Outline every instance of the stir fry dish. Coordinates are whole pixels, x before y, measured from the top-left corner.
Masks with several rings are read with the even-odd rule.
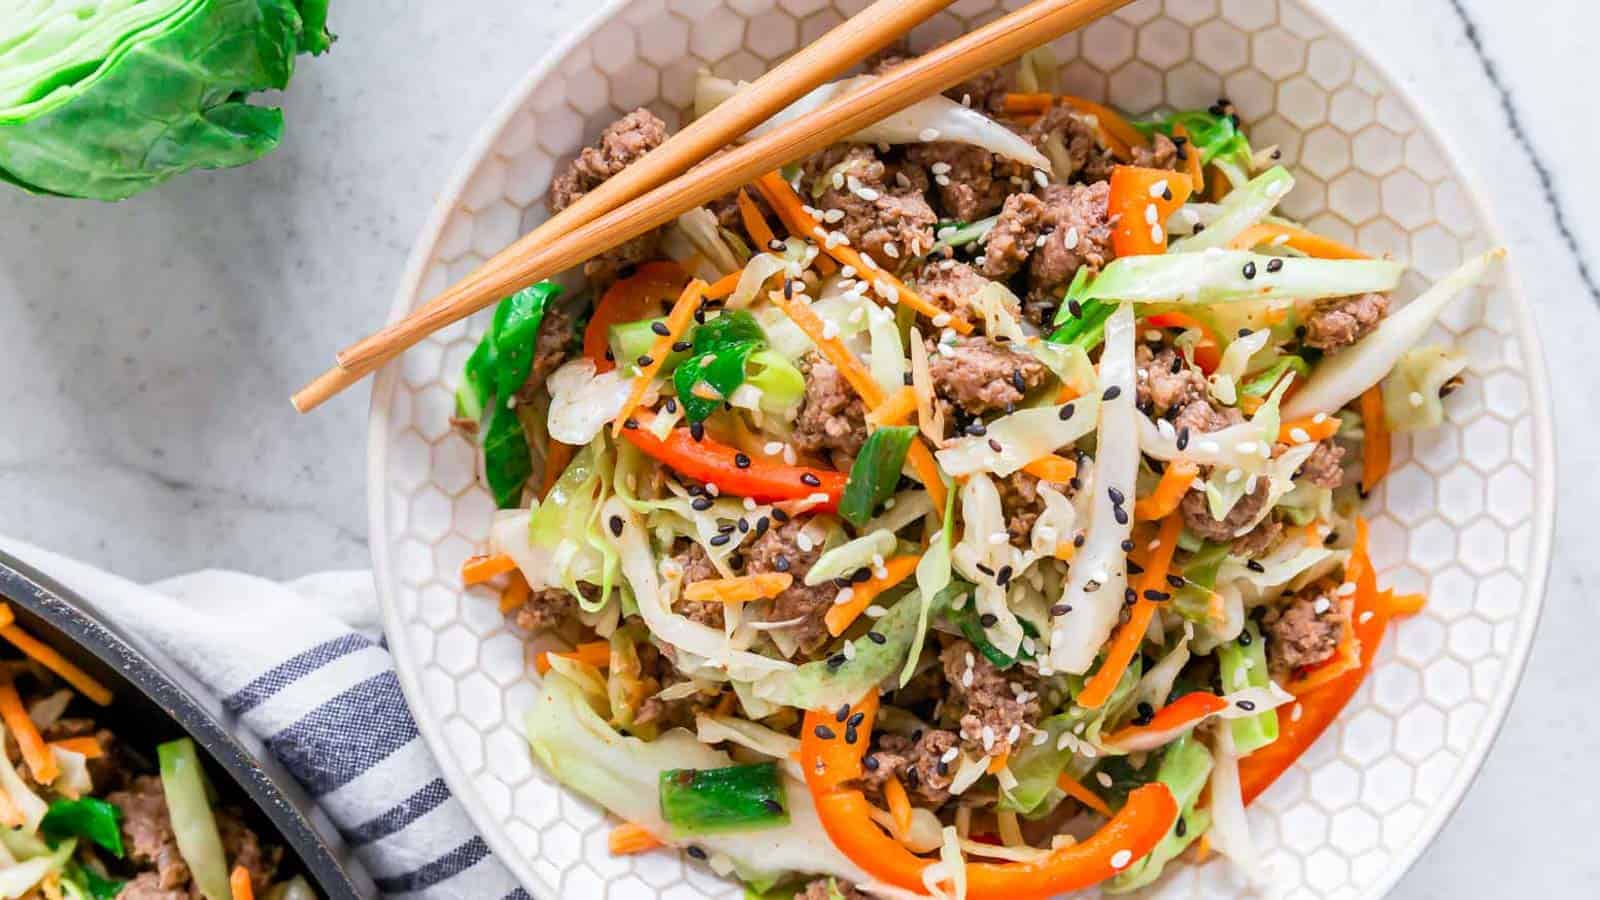
[[[1046,897],[1088,886],[1136,892],[1173,866],[1221,854],[1248,875],[1260,870],[1245,811],[1332,723],[1368,673],[1390,621],[1419,611],[1424,601],[1379,586],[1361,502],[1386,477],[1393,434],[1438,426],[1467,365],[1459,349],[1423,343],[1440,311],[1486,275],[1503,251],[1477,258],[1403,305],[1392,299],[1407,268],[1311,231],[1278,211],[1295,182],[1273,148],[1254,148],[1229,102],[1139,120],[1059,90],[1052,54],[1044,51],[927,101],[587,262],[580,278],[536,284],[504,300],[461,375],[455,423],[482,445],[485,481],[500,506],[488,546],[464,565],[463,582],[496,588],[504,616],[528,638],[543,690],[526,723],[533,753],[553,778],[616,814],[615,854],[675,847],[765,897],[941,896],[983,900]],[[669,129],[642,108],[614,123],[550,185],[549,207],[557,212],[663,143]],[[702,73],[695,94],[701,112],[734,97],[741,85]],[[815,91],[783,116],[799,114],[859,82],[847,81]]]
[[[186,737],[149,748],[103,725],[97,716],[115,699],[104,685],[21,628],[8,605],[0,601],[0,741],[0,897],[39,900],[313,900],[317,897],[302,876],[277,880],[284,849],[255,833],[237,809],[218,804],[195,743]]]

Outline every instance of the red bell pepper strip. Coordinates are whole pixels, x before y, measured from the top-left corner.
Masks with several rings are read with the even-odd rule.
[[[873,808],[861,790],[852,786],[862,773],[861,761],[870,740],[878,703],[875,691],[857,705],[836,711],[811,711],[806,716],[802,732],[801,764],[821,822],[831,841],[848,858],[879,881],[921,894],[925,891],[923,872],[933,862],[916,855],[872,822]],[[1121,810],[1093,836],[1029,863],[968,863],[965,868],[968,900],[1038,900],[1086,888],[1106,880],[1150,852],[1167,833],[1180,812],[1168,787],[1155,783],[1133,790]]]
[[[660,314],[662,305],[677,299],[689,277],[677,263],[669,261],[655,261],[641,264],[632,275],[616,282],[608,289],[597,304],[584,333],[583,355],[596,363],[598,373],[615,369],[615,363],[606,358],[611,326],[653,317]]]
[[[1275,742],[1254,752],[1239,762],[1243,800],[1248,804],[1263,792],[1298,759],[1337,718],[1365,679],[1389,623],[1398,616],[1410,615],[1419,608],[1408,597],[1398,600],[1388,591],[1379,592],[1367,548],[1368,528],[1364,519],[1357,519],[1357,541],[1345,571],[1345,581],[1355,584],[1353,629],[1360,646],[1360,667],[1297,698],[1298,702],[1278,707],[1279,737]]]
[[[1171,215],[1184,204],[1193,191],[1192,182],[1186,174],[1174,171],[1119,165],[1112,169],[1108,210],[1113,223],[1112,238],[1114,252],[1117,257],[1166,253],[1167,247],[1166,222]]]
[[[1200,336],[1193,349],[1195,363],[1205,374],[1212,374],[1221,363],[1221,345],[1215,332],[1206,324],[1188,313],[1176,311],[1146,316],[1144,321],[1147,326],[1160,329],[1171,328],[1179,328],[1197,331]]]
[[[717,486],[718,492],[768,502],[802,499],[822,493],[828,498],[814,508],[825,511],[833,511],[838,507],[848,476],[835,471],[765,462],[706,437],[696,441],[688,429],[678,428],[670,432],[665,440],[658,438],[646,428],[648,417],[639,417],[639,427],[625,427],[620,434],[646,454],[686,477]],[[741,459],[749,464],[740,466]]]
[[[1145,748],[1146,743],[1166,744],[1171,738],[1165,738],[1157,741],[1143,740],[1185,730],[1228,708],[1228,701],[1221,696],[1204,691],[1197,691],[1185,695],[1161,708],[1146,724],[1127,726],[1107,736],[1104,740],[1105,745],[1132,750]]]

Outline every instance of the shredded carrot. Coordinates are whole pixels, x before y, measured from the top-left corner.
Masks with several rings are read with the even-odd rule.
[[[236,865],[230,873],[229,884],[233,900],[253,900],[253,886],[249,869],[242,865]]]
[[[642,365],[627,399],[613,423],[612,432],[614,436],[620,435],[625,423],[635,410],[670,353],[672,345],[679,340],[693,323],[693,315],[700,307],[708,284],[699,279],[693,279],[677,300],[668,315],[666,323],[667,334],[657,336],[647,354],[647,363]]]
[[[613,856],[632,855],[650,851],[665,846],[664,842],[659,840],[641,826],[631,823],[625,823],[612,829],[608,837],[608,850]]]
[[[543,480],[539,493],[541,501],[547,497],[570,463],[577,449],[571,445],[551,439],[548,443],[548,455],[545,462],[545,468]]]
[[[1135,516],[1137,520],[1150,521],[1165,519],[1175,511],[1198,475],[1198,467],[1192,463],[1180,460],[1171,463],[1163,474],[1155,490],[1148,496],[1137,501],[1135,505]]]
[[[854,268],[860,280],[876,288],[880,282],[894,295],[896,302],[932,319],[942,316],[949,320],[947,326],[962,334],[970,334],[973,326],[965,320],[952,318],[942,309],[928,301],[889,272],[884,271],[853,248],[843,245],[831,246],[829,241],[816,237],[822,229],[789,184],[775,171],[757,179],[756,186],[792,233],[797,236],[817,240],[824,253],[843,264]],[[880,295],[885,292],[880,288],[873,293]]]
[[[1342,243],[1300,228],[1276,223],[1260,223],[1247,228],[1232,240],[1229,245],[1232,249],[1247,250],[1260,246],[1288,246],[1314,258],[1358,260],[1370,258],[1367,254]]]
[[[769,251],[776,238],[761,212],[746,190],[742,189],[737,194],[737,202],[742,222],[747,233],[754,242],[759,252]]]
[[[869,408],[878,408],[886,399],[883,391],[864,364],[835,337],[827,336],[824,323],[811,307],[784,296],[782,292],[774,291],[771,295],[772,300],[813,342],[824,358],[836,368]]]
[[[0,625],[0,636],[11,643],[28,656],[57,675],[90,700],[100,706],[110,705],[113,693],[99,681],[65,658],[51,647],[40,641],[15,624]],[[11,612],[7,604],[0,602],[0,608],[4,608],[6,617],[11,617]]]
[[[1064,772],[1058,777],[1057,786],[1067,795],[1077,800],[1092,811],[1108,817],[1113,815],[1111,809],[1099,796]]]
[[[553,653],[546,651],[539,653],[535,658],[536,669],[542,675],[550,671],[550,657],[568,659],[600,669],[608,667],[610,662],[610,643],[602,640],[581,644],[571,651]]]
[[[1033,461],[1024,466],[1023,471],[1043,481],[1058,484],[1069,483],[1078,473],[1078,467],[1076,462],[1056,454],[1051,454]]]
[[[831,635],[839,636],[855,621],[878,596],[902,582],[914,572],[921,558],[920,554],[898,556],[885,561],[883,577],[875,576],[867,581],[850,588],[850,597],[845,603],[836,603],[828,609],[825,615],[825,622]]]
[[[867,418],[870,423],[880,426],[891,426],[903,424],[916,412],[917,397],[914,389],[907,385],[891,394],[867,414]]]
[[[23,757],[33,774],[35,781],[41,784],[50,784],[60,775],[59,769],[36,725],[29,716],[13,683],[8,676],[0,680],[0,718],[15,739]]]
[[[469,558],[461,566],[461,579],[464,586],[476,585],[516,569],[516,564],[513,558],[504,554],[474,556]]]
[[[1402,616],[1413,615],[1419,612],[1424,608],[1427,599],[1425,594],[1413,594],[1399,595],[1387,590],[1384,594],[1384,600],[1391,615]]]
[[[89,760],[104,757],[104,749],[97,738],[93,736],[81,736],[49,742],[47,746],[77,753]]]
[[[1003,753],[990,757],[986,770],[989,775],[997,774],[1007,767],[1009,760],[1009,753]]]
[[[906,789],[897,777],[891,775],[883,786],[885,800],[892,818],[896,838],[903,840],[909,833],[912,825],[913,811]]]
[[[684,599],[693,602],[742,603],[775,597],[791,586],[794,580],[793,576],[787,573],[763,573],[732,578],[698,581],[686,587],[683,594]]]
[[[531,588],[525,577],[518,571],[514,571],[511,576],[507,589],[502,593],[499,603],[499,611],[504,615],[523,606],[529,599],[531,595]]]
[[[1202,154],[1200,148],[1195,145],[1189,132],[1182,124],[1176,124],[1173,128],[1172,135],[1174,139],[1182,138],[1186,143],[1185,149],[1180,151],[1184,158],[1185,170],[1190,177],[1193,188],[1194,194],[1203,194],[1205,190],[1204,170],[1201,158]]]
[[[1147,144],[1145,136],[1118,112],[1104,105],[1080,97],[1065,95],[1060,100],[1081,113],[1093,116],[1102,141],[1118,160],[1125,163],[1133,161],[1132,147]]]
[[[926,444],[921,440],[913,442],[908,451],[908,461],[917,477],[923,484],[938,514],[942,518],[947,500],[947,491],[942,473]]]
[[[1106,653],[1100,669],[1091,677],[1076,700],[1077,705],[1090,709],[1099,708],[1109,697],[1137,652],[1161,600],[1151,598],[1152,592],[1165,593],[1171,590],[1165,582],[1183,525],[1181,515],[1170,514],[1162,522],[1155,548],[1150,551],[1138,591],[1138,597],[1127,622],[1120,627]]]
[[[1390,467],[1391,457],[1391,445],[1380,386],[1375,384],[1360,397],[1360,408],[1365,434],[1363,442],[1363,469],[1361,491],[1363,496],[1370,494],[1386,475]]]
[[[1077,548],[1075,543],[1071,541],[1062,541],[1057,544],[1053,554],[1056,559],[1063,561],[1071,561],[1075,556]]]
[[[706,299],[715,300],[723,299],[731,295],[736,290],[743,273],[741,269],[719,279],[707,287],[704,295]]]
[[[1007,115],[1041,115],[1050,109],[1055,103],[1054,95],[1047,93],[1008,93],[1003,98],[1002,112]]]
[[[1211,843],[1208,835],[1202,835],[1196,844],[1194,861],[1196,865],[1205,863],[1209,858],[1211,854]]]
[[[1058,405],[1064,404],[1080,396],[1082,392],[1078,385],[1070,383],[1062,385],[1054,402]]]
[[[1328,439],[1337,433],[1342,422],[1337,416],[1321,416],[1319,422],[1318,417],[1301,418],[1282,423],[1279,431],[1278,442],[1291,445],[1316,442]]]
[[[0,627],[11,626],[15,620],[14,614],[7,603],[0,601]]]

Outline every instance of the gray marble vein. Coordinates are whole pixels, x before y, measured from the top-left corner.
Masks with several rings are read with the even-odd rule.
[[[286,395],[329,362],[332,351],[385,317],[411,241],[479,124],[545,49],[597,6],[570,0],[465,0],[456,3],[334,4],[339,42],[332,56],[305,62],[287,95],[289,135],[279,153],[248,169],[191,177],[120,205],[75,204],[0,193],[0,404],[8,418],[0,446],[0,530],[145,580],[213,565],[278,577],[366,564],[365,395],[357,391],[305,419],[291,412]],[[1600,585],[1600,562],[1587,518],[1599,505],[1600,395],[1592,364],[1600,333],[1594,274],[1600,272],[1600,172],[1593,148],[1600,138],[1586,76],[1600,14],[1588,0],[1324,0],[1323,6],[1377,54],[1427,107],[1480,180],[1502,224],[1545,335],[1557,411],[1562,503],[1548,607],[1522,691],[1481,777],[1439,839],[1394,892],[1400,898],[1600,897],[1591,810],[1600,782],[1590,758],[1600,742],[1590,666],[1600,610],[1588,592]]]

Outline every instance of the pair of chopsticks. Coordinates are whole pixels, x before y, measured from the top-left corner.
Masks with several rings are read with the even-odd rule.
[[[789,59],[628,168],[486,262],[483,266],[402,319],[338,353],[338,364],[296,393],[291,401],[300,412],[310,411],[433,333],[529,285],[558,274],[745,185],[761,175],[841,141],[869,125],[1017,57],[1122,6],[1131,0],[1039,0],[898,67],[868,84],[733,150],[712,156],[817,87],[837,77],[864,58],[890,45],[954,0],[879,0]]]

